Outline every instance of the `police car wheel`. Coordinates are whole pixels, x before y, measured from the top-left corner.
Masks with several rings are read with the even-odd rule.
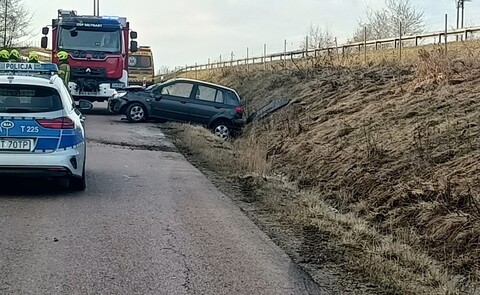
[[[142,122],[146,120],[147,115],[145,107],[142,104],[138,103],[131,103],[133,104],[129,105],[126,111],[126,115],[129,122],[134,122],[134,123],[138,122]]]
[[[86,182],[85,167],[82,172],[82,176],[81,178],[75,177],[70,177],[69,182],[69,187],[71,190],[78,191],[82,191],[86,189]]]

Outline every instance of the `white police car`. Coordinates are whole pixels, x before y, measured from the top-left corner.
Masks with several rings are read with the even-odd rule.
[[[93,106],[89,101],[80,101],[79,106],[76,105],[60,77],[55,74],[58,70],[57,65],[50,63],[0,63],[0,175],[54,177],[64,177],[69,179],[69,187],[73,190],[84,190],[86,186],[85,176],[86,149],[84,123],[84,118],[79,110],[90,110]]]

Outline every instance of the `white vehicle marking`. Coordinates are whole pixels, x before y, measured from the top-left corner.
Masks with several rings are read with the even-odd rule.
[[[37,126],[20,126],[21,128],[21,132],[24,133],[38,133],[39,131],[39,127]]]

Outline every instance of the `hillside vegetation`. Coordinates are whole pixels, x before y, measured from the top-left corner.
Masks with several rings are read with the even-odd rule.
[[[249,112],[276,98],[291,98],[290,104],[267,119],[249,126],[241,137],[230,143],[221,143],[196,127],[183,126],[177,134],[180,144],[210,163],[213,170],[242,176],[241,181],[247,179],[257,192],[261,202],[290,223],[312,229],[347,250],[348,267],[367,277],[391,292],[405,294],[440,294],[473,293],[472,287],[480,277],[480,137],[480,45],[476,42],[458,44],[446,54],[440,46],[409,50],[401,63],[394,61],[392,52],[371,53],[368,65],[362,65],[362,56],[343,58],[337,56],[321,57],[302,62],[290,62],[287,70],[276,68],[235,68],[203,73],[199,78],[228,85],[238,90]],[[269,190],[273,183],[277,190]]]

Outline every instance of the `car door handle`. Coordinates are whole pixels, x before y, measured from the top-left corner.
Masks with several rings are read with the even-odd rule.
[[[179,101],[183,104],[186,104],[188,102],[184,101]]]

